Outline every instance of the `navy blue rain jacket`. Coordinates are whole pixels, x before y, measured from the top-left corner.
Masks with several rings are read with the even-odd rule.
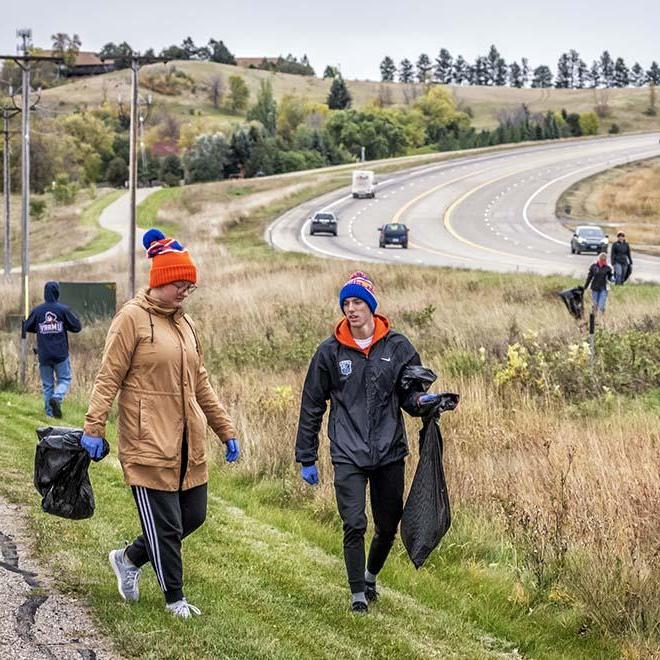
[[[26,332],[36,333],[39,362],[42,365],[53,365],[61,363],[69,357],[68,332],[78,333],[83,328],[80,321],[68,306],[57,302],[59,298],[59,286],[57,282],[50,281],[46,283],[44,291],[45,302],[33,309],[25,323]]]

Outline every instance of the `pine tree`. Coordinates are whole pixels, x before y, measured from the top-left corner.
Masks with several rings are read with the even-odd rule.
[[[509,69],[509,75],[508,77],[510,86],[516,88],[523,88],[522,73],[522,67],[515,61],[510,64]]]
[[[553,75],[549,67],[545,65],[540,65],[534,69],[533,75],[532,86],[534,88],[548,88],[552,86]]]
[[[585,62],[580,58],[577,64],[577,68],[576,77],[575,87],[582,89],[585,87],[589,78],[589,70]]]
[[[340,76],[334,78],[327,100],[327,104],[330,109],[343,110],[350,107],[352,100],[351,95],[342,77]]]
[[[569,50],[570,72],[571,70],[570,88],[578,87],[579,69],[581,59],[578,52],[574,49]]]
[[[653,61],[650,67],[647,71],[646,78],[647,76],[647,82],[656,85],[660,85],[660,67],[656,61]]]
[[[602,79],[601,74],[600,61],[594,60],[591,67],[589,74],[590,86],[593,88],[597,88],[601,85]]]
[[[521,61],[522,87],[526,87],[529,81],[530,69],[529,62],[527,58],[522,58]]]
[[[389,56],[385,56],[380,65],[381,79],[384,82],[393,82],[396,71],[396,67],[393,60]]]
[[[452,70],[452,80],[456,85],[461,85],[465,82],[469,82],[469,74],[468,65],[462,55],[458,55],[458,56],[454,62]]]
[[[494,84],[498,86],[504,86],[507,84],[508,72],[508,68],[505,59],[501,57],[497,60],[495,72]]]
[[[600,57],[600,70],[601,82],[604,86],[609,88],[614,86],[614,63],[608,51],[604,50]]]
[[[443,48],[439,50],[439,54],[435,61],[434,78],[435,81],[442,84],[448,84],[452,81],[453,63],[453,59],[450,53],[447,49]]]
[[[490,48],[487,58],[487,80],[485,84],[493,85],[496,84],[498,73],[501,63],[505,63],[494,43]]]
[[[615,63],[614,68],[614,81],[613,83],[615,87],[622,88],[627,87],[630,83],[630,74],[628,69],[623,58],[618,57]]]
[[[424,84],[428,82],[430,77],[430,73],[432,69],[432,65],[430,59],[428,55],[423,52],[419,57],[416,64],[417,74],[417,78],[419,82]]]
[[[327,65],[324,71],[323,75],[323,79],[334,78],[338,76],[338,72],[337,68],[330,65]]]
[[[645,72],[643,68],[639,63],[640,62],[635,62],[630,71],[630,82],[633,86],[638,87],[644,86],[646,80],[646,76]]]
[[[554,84],[556,88],[561,88],[563,89],[571,87],[572,83],[572,69],[569,55],[566,53],[562,53],[557,63],[557,71]]]
[[[399,81],[403,83],[409,83],[413,82],[413,73],[414,71],[412,63],[409,59],[405,58],[400,62],[399,69]]]
[[[218,41],[214,39],[210,39],[208,43],[208,48],[210,52],[210,59],[214,62],[235,65],[236,61],[234,55],[231,53],[222,40]]]
[[[489,73],[489,63],[487,58],[479,55],[475,61],[472,78],[472,84],[479,85],[488,85],[492,79]]]

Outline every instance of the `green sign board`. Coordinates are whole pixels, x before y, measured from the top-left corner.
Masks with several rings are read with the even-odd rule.
[[[65,282],[59,281],[60,295],[59,301],[69,306],[80,317],[88,321],[111,318],[116,314],[116,282]]]

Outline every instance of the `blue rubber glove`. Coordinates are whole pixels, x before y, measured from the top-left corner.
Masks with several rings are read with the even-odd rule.
[[[226,441],[226,451],[225,453],[227,463],[232,463],[237,461],[240,455],[239,441],[235,438],[231,438]]]
[[[93,460],[99,460],[103,457],[104,443],[102,438],[91,436],[83,433],[80,443],[81,445],[88,453]]]
[[[440,396],[439,394],[423,394],[418,398],[417,402],[420,406],[435,402]]]
[[[303,480],[307,483],[312,486],[317,485],[319,482],[318,471],[316,466],[317,465],[313,464],[309,466],[301,466],[300,473]]]

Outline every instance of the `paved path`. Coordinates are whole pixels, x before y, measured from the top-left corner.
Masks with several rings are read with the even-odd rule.
[[[35,660],[70,659],[101,660],[115,658],[109,643],[97,631],[88,611],[79,601],[60,593],[56,588],[50,575],[32,560],[26,528],[25,519],[19,507],[8,503],[0,497],[0,657],[4,660]]]
[[[99,223],[102,228],[112,231],[119,235],[120,239],[115,245],[104,251],[84,258],[30,265],[31,272],[48,270],[86,264],[97,263],[113,257],[124,257],[128,254],[129,232],[130,198],[127,192],[103,210],[99,218]],[[159,187],[138,189],[136,197],[138,205],[151,194],[160,189]],[[142,236],[144,231],[138,228],[136,236],[136,247],[138,251],[142,250]],[[12,269],[12,273],[21,273],[20,266]]]

